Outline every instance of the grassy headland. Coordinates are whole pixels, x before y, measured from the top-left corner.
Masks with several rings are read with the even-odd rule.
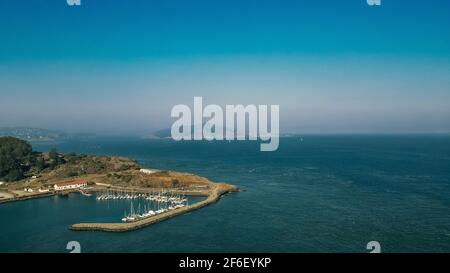
[[[88,181],[88,188],[82,190],[86,192],[103,191],[130,191],[148,193],[162,191],[170,191],[177,194],[207,196],[206,200],[192,205],[146,218],[132,223],[105,224],[101,223],[72,225],[72,229],[79,230],[89,230],[122,231],[136,229],[207,205],[218,200],[221,195],[228,192],[239,190],[235,186],[223,183],[216,183],[194,174],[154,169],[147,173],[142,171],[142,167],[135,161],[124,157],[65,154],[60,154],[55,151],[44,153],[33,152],[31,146],[27,142],[10,137],[0,137],[0,180],[5,179],[0,186],[0,203],[42,197],[51,195],[79,191],[75,189],[63,191],[55,191],[53,187],[56,183],[71,180],[82,179]],[[32,189],[27,191],[23,189]]]

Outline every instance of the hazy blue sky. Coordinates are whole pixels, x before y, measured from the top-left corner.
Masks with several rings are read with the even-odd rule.
[[[382,0],[382,7],[369,7],[364,0],[311,0],[307,1],[243,0],[83,0],[81,7],[69,7],[64,0],[0,0],[0,126],[31,126],[65,130],[73,132],[122,133],[147,133],[171,125],[170,110],[174,104],[193,104],[193,96],[203,96],[206,104],[279,104],[282,132],[450,132],[450,1]]]

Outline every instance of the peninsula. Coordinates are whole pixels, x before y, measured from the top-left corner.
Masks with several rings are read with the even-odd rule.
[[[92,230],[120,232],[134,230],[191,211],[201,208],[219,200],[220,196],[229,192],[239,191],[237,187],[229,184],[212,182],[206,178],[192,174],[163,170],[143,168],[138,162],[124,157],[68,154],[62,154],[52,151],[45,153],[33,152],[30,145],[26,142],[12,137],[0,137],[0,203],[10,202],[57,195],[66,195],[70,193],[77,193],[88,195],[97,192],[133,193],[142,196],[163,192],[171,195],[196,196],[206,196],[205,200],[193,204],[175,207],[128,222],[106,223],[76,223],[69,227],[73,230]]]

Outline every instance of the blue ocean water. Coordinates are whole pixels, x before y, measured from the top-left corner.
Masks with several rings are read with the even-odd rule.
[[[68,241],[80,241],[83,252],[367,252],[366,243],[374,240],[380,242],[382,252],[450,252],[450,135],[312,136],[281,138],[279,151],[273,152],[259,152],[259,143],[246,141],[226,142],[176,142],[166,139],[143,139],[128,137],[83,139],[57,143],[34,144],[35,149],[43,151],[56,147],[60,152],[71,152],[128,156],[149,167],[196,173],[215,181],[222,181],[238,185],[243,191],[225,196],[217,203],[193,212],[136,231],[125,233],[81,232],[69,231],[68,226],[76,222],[95,219],[106,221],[123,214],[123,208],[97,204],[94,199],[75,194],[68,198],[52,197],[0,205],[0,252],[68,252],[65,248]]]

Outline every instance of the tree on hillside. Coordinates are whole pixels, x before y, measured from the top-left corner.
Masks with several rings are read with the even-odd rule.
[[[49,156],[49,168],[52,169],[53,169],[60,165],[65,163],[65,161],[62,156],[58,153],[56,149],[55,150],[54,148],[50,150],[48,154]]]
[[[24,177],[24,173],[31,167],[35,160],[31,145],[27,142],[13,137],[0,137],[0,179],[8,181],[13,181],[21,179]]]
[[[42,171],[46,167],[46,163],[43,157],[42,156],[38,156],[36,159],[35,165],[38,171]]]

